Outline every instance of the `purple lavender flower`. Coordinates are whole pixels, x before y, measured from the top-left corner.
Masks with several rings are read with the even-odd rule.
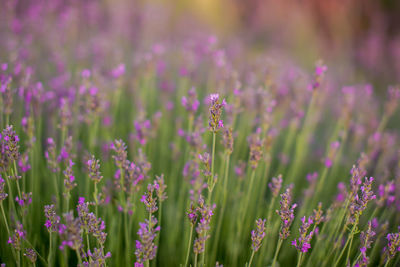
[[[157,203],[157,197],[153,196],[153,193],[159,189],[159,185],[157,183],[153,184],[155,185],[149,184],[147,188],[149,190],[143,194],[140,201],[145,205],[147,211],[151,214],[157,211],[158,210]]]
[[[51,205],[47,205],[44,207],[44,211],[46,219],[45,225],[49,232],[57,232],[59,228],[60,221],[60,217],[56,214],[55,209],[55,207],[52,203]]]
[[[225,151],[228,155],[232,154],[233,150],[233,143],[234,139],[233,138],[232,127],[225,127],[223,134],[223,139],[222,139],[224,147],[225,147]]]
[[[319,89],[323,80],[324,75],[327,70],[327,66],[325,65],[320,61],[319,60],[316,64],[315,69],[313,82],[308,87],[308,89],[313,91]]]
[[[34,249],[30,248],[26,248],[26,249],[23,255],[28,258],[29,261],[34,265],[37,259],[37,254]]]
[[[145,220],[145,223],[140,223],[139,225],[140,227],[137,233],[140,240],[136,240],[136,249],[135,254],[137,259],[137,263],[141,264],[149,260],[154,259],[156,255],[157,247],[154,243],[157,234],[160,230],[160,226],[155,227],[157,224],[157,219],[153,216],[151,216],[151,220]]]
[[[213,215],[213,211],[216,207],[215,204],[210,207],[208,206],[204,203],[204,199],[200,196],[198,203],[197,211],[199,214],[199,220],[196,229],[196,231],[198,235],[196,239],[194,241],[193,249],[195,254],[200,254],[204,252],[205,248],[205,244],[206,240],[211,236],[207,233],[210,228],[210,224],[212,215]]]
[[[76,156],[72,154],[73,144],[72,140],[72,136],[70,136],[66,138],[63,145],[60,150],[60,154],[58,155],[57,160],[59,162],[64,162],[64,164],[68,165],[72,159],[73,160],[75,157]]]
[[[19,169],[22,173],[26,173],[27,171],[31,169],[31,166],[29,162],[29,157],[28,153],[24,152],[20,157],[18,161],[18,165]]]
[[[298,239],[293,240],[291,244],[296,247],[296,249],[300,252],[304,253],[308,251],[311,247],[310,241],[311,241],[313,234],[314,236],[314,231],[310,231],[308,234],[308,231],[310,227],[313,223],[312,217],[309,217],[307,220],[305,216],[301,218],[302,224],[299,230],[300,235]]]
[[[366,253],[368,248],[370,248],[373,241],[372,239],[375,235],[375,233],[372,229],[372,223],[370,220],[368,223],[368,227],[366,231],[361,232],[360,236],[361,244],[360,249],[361,253],[361,257],[360,260],[358,260],[355,266],[359,266],[360,267],[364,266],[368,266],[369,262],[369,258]]]
[[[137,141],[142,145],[145,145],[147,142],[148,137],[150,136],[151,124],[150,120],[141,119],[139,120],[135,120],[134,123],[134,127],[136,132],[134,136]]]
[[[65,221],[65,224],[61,224],[60,223],[58,232],[61,236],[62,240],[61,244],[59,248],[62,250],[67,246],[74,250],[79,251],[80,251],[83,246],[82,235],[83,231],[81,227],[81,223],[80,218],[74,218],[72,211],[67,213],[66,212],[63,216]]]
[[[60,118],[58,126],[62,131],[66,131],[68,126],[72,123],[72,115],[71,106],[72,106],[69,99],[64,97],[60,99],[60,103],[59,114]]]
[[[1,176],[0,174],[0,202],[6,199],[8,195],[9,194],[5,193],[5,181]]]
[[[193,203],[193,201],[190,205],[189,211],[187,213],[188,218],[191,224],[194,225],[196,224],[198,216],[197,209]]]
[[[223,122],[221,118],[223,108],[226,104],[226,102],[224,98],[220,103],[219,94],[211,94],[209,97],[210,102],[209,115],[209,130],[215,133],[219,130],[224,127]]]
[[[395,257],[397,252],[400,251],[400,233],[398,232],[396,233],[388,233],[386,237],[388,241],[387,245],[385,248],[386,255],[387,261]]]
[[[167,199],[167,196],[165,191],[167,187],[167,186],[164,181],[164,174],[159,175],[161,176],[156,176],[156,180],[154,182],[156,188],[156,192],[159,202],[162,202]]]
[[[261,219],[261,218],[256,220],[256,229],[251,232],[252,248],[255,252],[257,252],[261,246],[262,241],[264,238],[266,234],[265,231],[266,231],[265,222],[266,224],[266,219]]]
[[[315,224],[317,226],[326,219],[325,218],[323,215],[322,204],[323,203],[319,202],[318,205],[317,209],[315,209],[314,208],[312,217],[311,217]]]
[[[93,251],[93,253],[90,249],[87,253],[87,255],[90,257],[91,261],[84,261],[83,264],[85,266],[95,267],[96,266],[105,266],[106,260],[106,259],[111,257],[111,252],[108,252],[104,255],[103,249],[94,248]]]
[[[282,175],[279,175],[277,178],[273,177],[271,183],[268,183],[268,187],[270,188],[273,198],[277,197],[281,188],[282,184]]]
[[[47,149],[45,152],[45,157],[47,161],[47,164],[50,170],[55,173],[59,171],[59,167],[57,159],[56,145],[53,139],[52,138],[48,138],[47,141]]]
[[[18,195],[15,199],[15,200],[21,207],[25,207],[32,203],[32,192],[27,193],[23,192],[21,194],[21,198],[18,197]]]
[[[7,126],[2,132],[0,135],[0,172],[6,172],[11,164],[18,159],[20,155],[19,152],[19,138],[18,136],[13,129],[13,126]]]
[[[125,68],[125,64],[122,63],[120,64],[111,71],[111,73],[112,77],[117,79],[118,78],[125,74],[126,69]]]
[[[86,162],[86,164],[89,174],[90,179],[94,181],[95,183],[99,183],[102,180],[103,176],[101,176],[99,160],[96,160],[93,154],[90,159]]]
[[[377,204],[381,207],[385,205],[385,204],[389,206],[390,205],[395,201],[395,195],[394,197],[395,189],[395,185],[394,181],[389,181],[384,185],[385,184],[380,184],[378,188],[378,193],[379,199],[378,197]]]
[[[188,92],[188,96],[183,96],[181,100],[181,101],[182,106],[187,110],[185,111],[189,112],[190,116],[194,116],[200,104],[199,99],[198,101],[196,91],[194,87],[192,87]]]
[[[366,209],[368,202],[376,198],[371,188],[373,180],[374,180],[373,177],[368,178],[366,176],[364,182],[360,188],[361,188],[361,196],[358,195],[358,191],[350,200],[349,211],[350,212],[349,221],[351,223],[357,222],[363,211]]]
[[[22,240],[25,239],[26,235],[26,233],[23,228],[23,226],[21,223],[17,222],[16,227],[16,229],[14,229],[14,234],[8,239],[7,243],[11,245],[15,250],[20,251],[22,247]]]
[[[248,138],[248,141],[250,149],[250,156],[249,163],[252,169],[254,170],[256,169],[261,158],[263,153],[262,152],[262,147],[263,141],[260,137],[261,130],[262,129],[258,128],[255,133],[251,134]]]
[[[64,172],[63,171],[64,177],[64,186],[66,191],[64,194],[65,197],[67,197],[72,189],[78,185],[75,182],[75,178],[72,168],[74,164],[71,159],[68,165]]]
[[[111,149],[117,154],[113,156],[115,163],[118,168],[122,168],[124,166],[125,162],[127,159],[127,147],[123,141],[121,140],[115,140],[111,146]]]
[[[290,227],[293,221],[294,217],[294,210],[297,206],[297,204],[295,204],[291,205],[292,198],[291,195],[291,187],[288,187],[285,192],[281,194],[281,198],[282,198],[280,202],[281,209],[280,210],[276,210],[277,214],[281,217],[281,229],[279,234],[281,239],[283,240],[288,238],[290,234]]]

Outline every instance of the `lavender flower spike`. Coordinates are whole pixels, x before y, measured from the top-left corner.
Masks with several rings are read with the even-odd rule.
[[[281,208],[280,210],[276,210],[277,214],[281,217],[281,230],[279,234],[281,239],[284,240],[288,238],[290,234],[290,227],[293,221],[294,217],[294,210],[297,206],[297,204],[295,204],[291,205],[291,199],[292,201],[291,192],[291,187],[288,187],[285,192],[285,193],[281,194],[281,199],[280,204]]]
[[[210,103],[211,101],[209,111],[210,112],[209,117],[209,130],[215,133],[219,130],[224,127],[223,122],[221,119],[222,111],[223,107],[227,104],[224,98],[220,103],[219,94],[211,94],[209,97]]]
[[[308,251],[311,247],[310,242],[314,234],[314,230],[309,233],[308,234],[308,230],[313,223],[313,221],[311,217],[310,216],[307,220],[305,216],[301,218],[302,224],[300,228],[299,227],[300,236],[297,240],[293,240],[291,244],[296,247],[296,249],[300,252],[304,253]]]
[[[266,228],[265,223],[266,223],[266,219],[262,220],[261,218],[256,220],[256,229],[251,232],[252,248],[256,253],[262,245],[262,241],[264,238],[266,234],[265,232]]]

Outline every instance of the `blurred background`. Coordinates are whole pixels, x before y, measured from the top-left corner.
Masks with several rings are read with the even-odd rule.
[[[22,31],[26,37],[30,30],[23,28],[23,21],[31,17],[45,33],[48,27],[60,27],[60,23],[73,20],[78,28],[74,34],[83,42],[88,42],[92,31],[94,36],[99,30],[114,34],[113,45],[117,47],[144,47],[156,42],[180,38],[185,35],[211,34],[217,36],[220,47],[233,46],[244,46],[256,56],[260,52],[269,51],[270,55],[274,53],[287,56],[310,71],[316,60],[321,59],[347,83],[365,82],[366,78],[375,85],[382,86],[385,91],[388,84],[397,83],[400,72],[400,0],[313,0],[283,1],[261,0],[153,0],[149,1],[141,0],[59,0],[55,1],[39,0],[6,0],[0,9],[0,27],[11,27],[15,32]],[[52,12],[57,25],[41,22],[42,14],[44,10]],[[89,40],[99,46],[106,45],[104,40],[99,39],[97,34],[97,40]],[[121,60],[127,56],[116,53],[115,57]],[[7,37],[3,35],[0,39],[4,44]],[[78,39],[65,37],[67,42]],[[71,30],[71,22],[67,29]],[[181,44],[176,42],[177,48]]]

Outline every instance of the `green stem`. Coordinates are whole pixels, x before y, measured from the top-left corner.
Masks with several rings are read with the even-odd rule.
[[[190,254],[190,250],[191,246],[192,238],[194,225],[192,223],[191,225],[190,234],[187,248],[187,252],[186,256],[185,265],[183,266],[187,267],[188,265],[189,258]],[[197,257],[197,254],[196,255]]]
[[[337,266],[346,249],[348,244],[349,244],[349,240],[351,245],[353,237],[353,236],[356,225],[356,223],[354,223],[352,230],[350,234],[350,238],[348,239],[347,240],[344,247],[343,248],[341,252],[334,265],[335,266]],[[347,262],[349,255],[349,253],[348,253],[346,261]]]
[[[298,258],[297,267],[300,267],[302,259],[303,254],[301,251],[298,256]]]
[[[194,267],[197,267],[197,260],[198,254],[197,253],[195,254]]]
[[[1,200],[0,205],[1,209],[4,220],[4,224],[5,223],[8,235],[10,235],[10,234],[9,226],[8,225],[6,216],[4,210],[2,201]]]
[[[389,258],[386,262],[384,266],[385,267],[387,267],[391,259]]]
[[[208,187],[209,191],[207,204],[210,205],[211,201],[212,194],[215,183],[214,185],[214,168],[215,152],[216,134],[217,133],[213,132],[212,153],[211,164],[211,174],[208,180]]]
[[[76,250],[76,254],[78,259],[79,266],[83,265],[82,264],[82,260],[79,252],[76,248],[75,252]]]
[[[49,235],[49,252],[47,261],[50,266],[52,266],[52,249],[53,245],[52,242],[53,244],[52,237],[52,233],[50,230]]]
[[[248,265],[248,267],[250,267],[253,260],[253,259],[255,252],[253,249]]]
[[[280,237],[279,239],[276,250],[273,260],[271,267],[275,267],[276,262],[278,257],[279,251],[283,242],[283,241]]]

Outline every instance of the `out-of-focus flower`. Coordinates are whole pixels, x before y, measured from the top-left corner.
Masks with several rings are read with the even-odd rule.
[[[35,263],[37,259],[37,254],[34,249],[30,248],[26,248],[26,249],[23,255],[28,258],[28,259],[32,264],[36,264]]]
[[[271,183],[268,183],[268,187],[270,188],[273,198],[277,197],[281,188],[282,184],[282,175],[279,175],[277,178],[273,177]]]
[[[5,191],[5,181],[0,174],[0,202],[6,199],[8,195]]]

